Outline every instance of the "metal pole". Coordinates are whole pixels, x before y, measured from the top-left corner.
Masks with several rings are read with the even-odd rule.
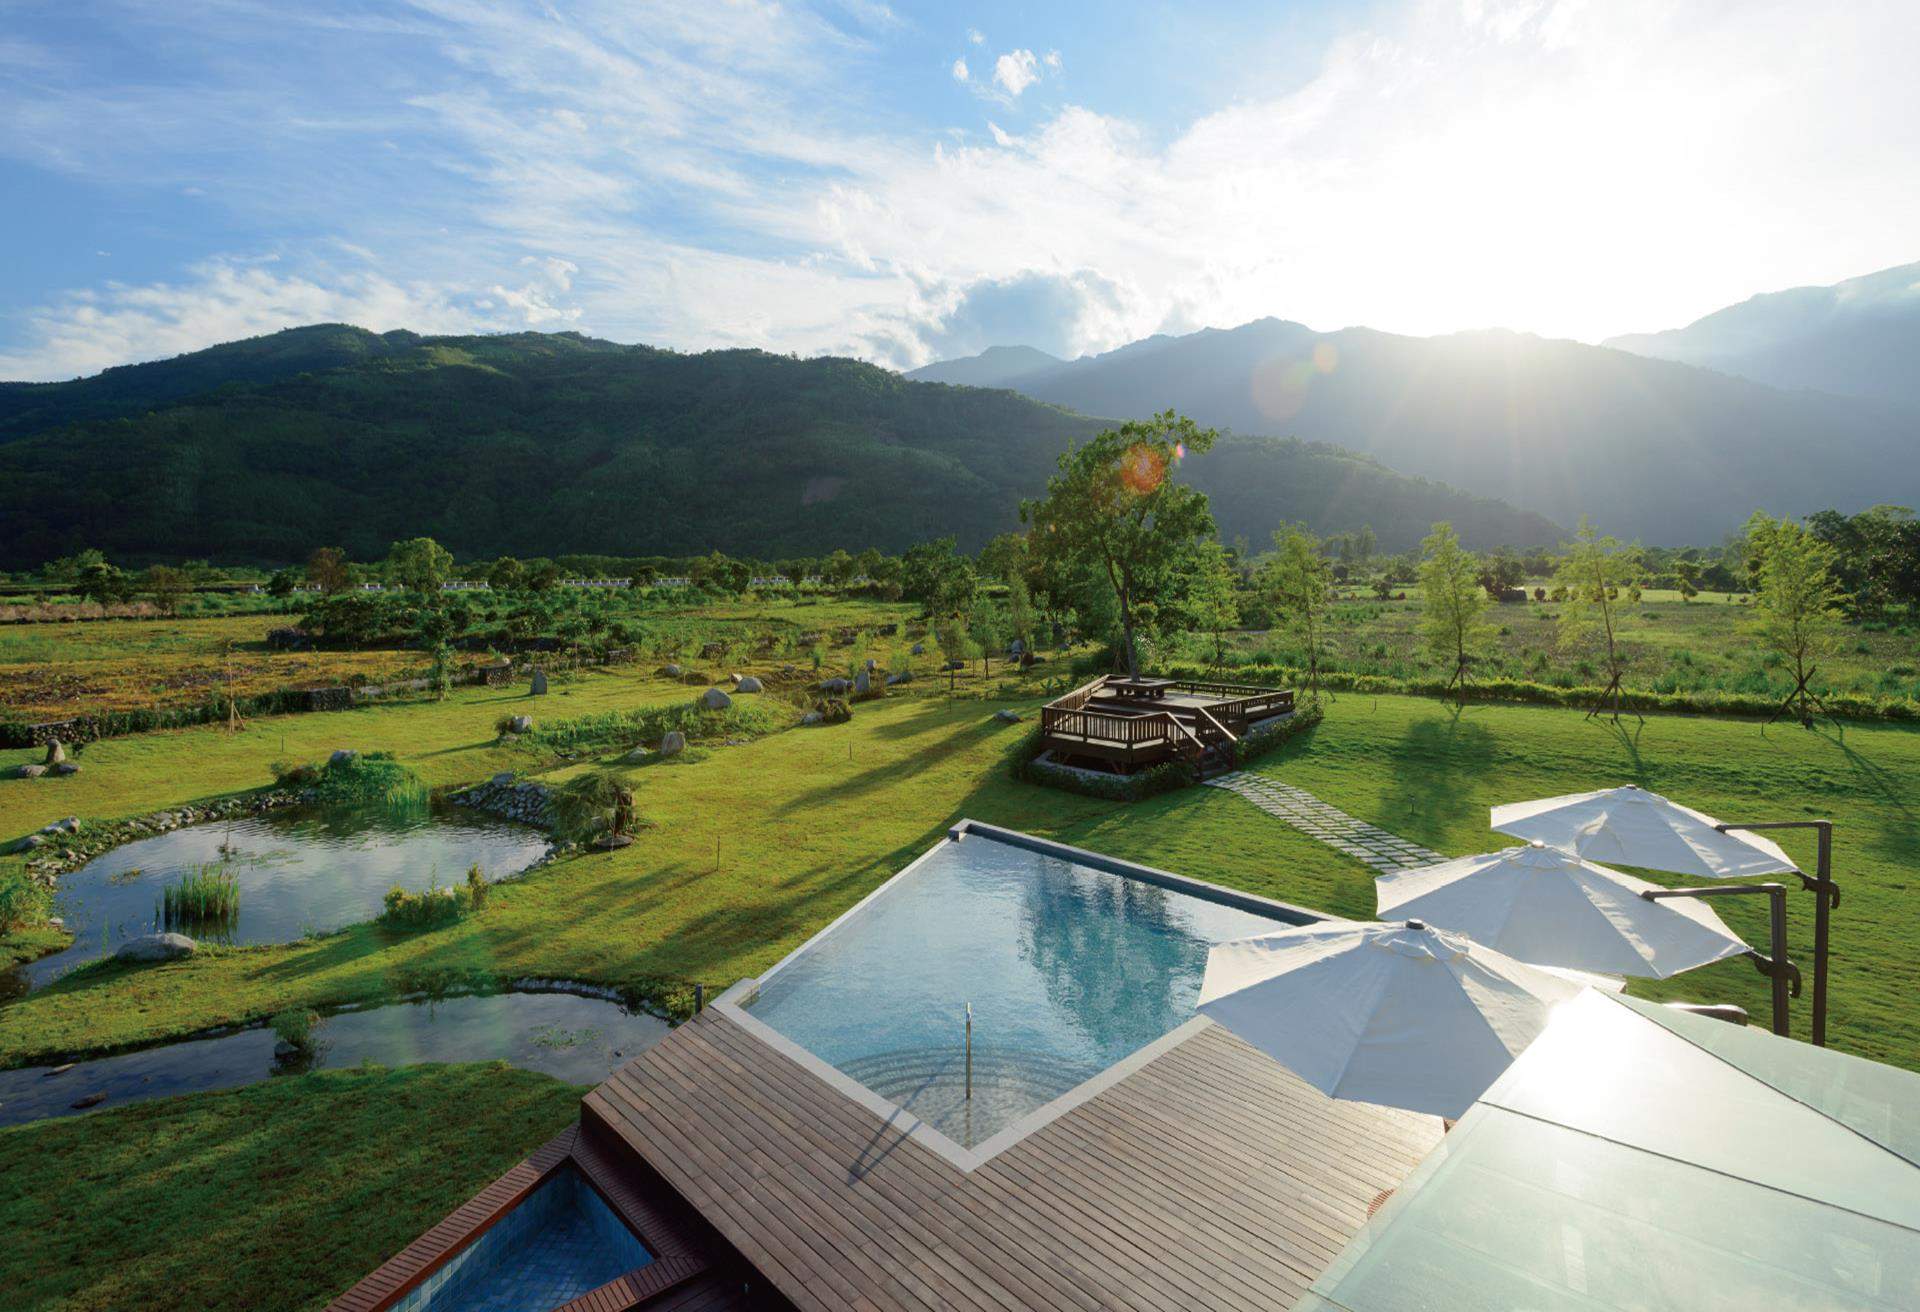
[[[971,1104],[973,1100],[973,1002],[966,1005],[966,1101]]]
[[[1803,888],[1816,895],[1814,962],[1814,995],[1812,1007],[1811,1038],[1815,1046],[1825,1046],[1828,990],[1828,966],[1830,954],[1830,913],[1840,905],[1840,889],[1832,877],[1832,844],[1833,822],[1822,820],[1760,822],[1745,824],[1722,824],[1716,827],[1723,832],[1734,830],[1760,831],[1786,829],[1814,829],[1817,833],[1817,854],[1816,873],[1812,878],[1797,870]]]
[[[1688,898],[1764,894],[1768,897],[1770,909],[1770,958],[1756,952],[1749,954],[1771,982],[1772,1029],[1775,1034],[1785,1036],[1789,1034],[1788,998],[1790,981],[1797,983],[1798,972],[1787,956],[1785,885],[1776,883],[1690,888],[1652,889],[1644,891],[1639,896],[1651,902],[1684,897]],[[1792,991],[1796,996],[1799,990],[1795,986]]]

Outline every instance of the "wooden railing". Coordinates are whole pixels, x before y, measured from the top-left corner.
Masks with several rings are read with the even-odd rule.
[[[1147,760],[1166,753],[1196,759],[1210,748],[1234,744],[1250,723],[1292,709],[1292,691],[1205,681],[1178,681],[1172,686],[1180,691],[1221,699],[1206,707],[1168,707],[1144,700],[1133,702],[1125,709],[1086,709],[1107,688],[1108,676],[1101,676],[1047,704],[1041,711],[1042,734],[1066,744],[1081,746],[1093,754],[1126,760],[1131,765],[1144,748]]]

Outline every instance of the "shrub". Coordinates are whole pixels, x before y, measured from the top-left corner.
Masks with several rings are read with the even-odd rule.
[[[319,771],[317,786],[320,802],[330,805],[377,805],[399,809],[419,808],[427,804],[430,794],[426,785],[415,772],[385,752],[373,752],[336,762],[330,762]]]
[[[722,738],[759,736],[789,727],[793,710],[775,698],[742,698],[723,710],[709,710],[694,702],[599,713],[540,725],[520,739],[525,744],[549,751],[591,751],[630,746],[635,741],[656,741],[668,731],[681,731],[690,743]]]
[[[820,714],[824,723],[831,724],[838,724],[850,721],[852,717],[851,707],[847,701],[836,697],[828,697],[817,701],[812,709]]]
[[[555,835],[569,842],[582,842],[604,833],[617,836],[626,833],[636,822],[633,791],[619,775],[609,770],[596,770],[575,777],[552,792],[550,807]]]
[[[318,1013],[307,1009],[294,1009],[273,1015],[269,1022],[269,1027],[279,1040],[299,1052],[311,1052],[314,1047],[313,1031],[321,1019]]]
[[[276,761],[269,765],[277,786],[284,788],[297,788],[313,786],[319,782],[321,771],[316,765]]]
[[[470,887],[473,874],[469,871],[469,887],[432,885],[416,894],[397,884],[389,890],[384,899],[384,910],[379,920],[382,925],[394,930],[409,931],[431,929],[454,923],[476,909]]]
[[[49,891],[28,877],[22,869],[0,871],[0,933],[35,927],[44,923],[51,913],[51,895]]]

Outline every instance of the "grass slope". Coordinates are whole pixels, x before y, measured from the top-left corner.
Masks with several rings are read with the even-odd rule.
[[[0,1247],[0,1285],[6,1306],[24,1312],[106,1312],[132,1308],[243,1312],[319,1307],[577,1117],[579,1090],[547,1077],[494,1064],[326,1072],[0,1130],[0,1231],[13,1239]]]

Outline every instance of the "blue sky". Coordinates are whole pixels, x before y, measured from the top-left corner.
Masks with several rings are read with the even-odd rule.
[[[847,353],[902,367],[1015,339],[1066,355],[1264,315],[1426,334],[1497,325],[1585,339],[1676,324],[1760,290],[1836,279],[1920,258],[1919,5],[1881,0],[1812,7],[1768,0],[1433,0],[1205,5],[811,4],[343,0],[325,5],[0,0],[0,231],[14,257],[0,264],[0,378],[57,378],[323,318],[429,331],[580,330],[629,342]]]

